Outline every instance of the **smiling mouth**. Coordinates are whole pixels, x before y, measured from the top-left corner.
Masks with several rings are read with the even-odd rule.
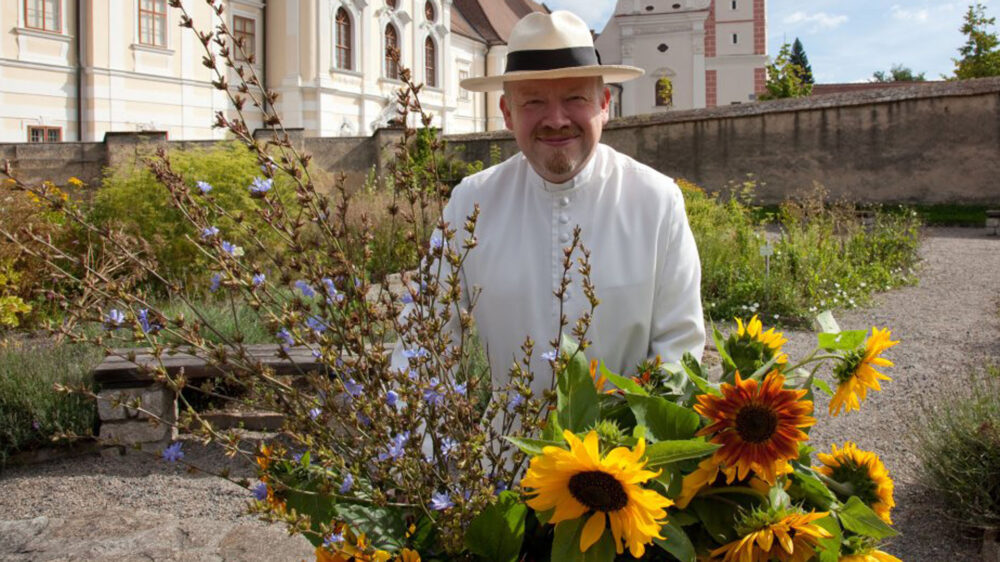
[[[559,136],[557,137],[538,137],[538,140],[543,143],[552,146],[558,146],[556,147],[564,146],[572,142],[578,138],[577,136]]]

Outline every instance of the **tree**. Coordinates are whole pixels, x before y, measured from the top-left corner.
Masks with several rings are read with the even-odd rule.
[[[796,38],[792,46],[792,50],[789,61],[798,66],[802,69],[800,76],[803,82],[810,84],[814,84],[814,80],[811,68],[803,46],[799,38]]]
[[[888,72],[882,71],[877,71],[873,73],[873,82],[879,82],[883,83],[890,82],[922,82],[926,80],[924,71],[916,75],[912,69],[901,64],[893,64],[891,68]]]
[[[968,37],[965,44],[958,49],[962,59],[952,59],[956,66],[955,71],[955,79],[967,79],[1000,75],[1000,40],[996,32],[989,31],[988,27],[995,25],[995,18],[986,16],[984,4],[978,3],[969,6],[964,19],[965,23],[959,30]]]
[[[762,100],[786,98],[803,97],[810,95],[812,91],[812,84],[803,80],[804,70],[790,60],[791,46],[786,42],[781,48],[778,55],[771,64],[767,65],[767,80],[765,86],[767,91],[758,97]]]

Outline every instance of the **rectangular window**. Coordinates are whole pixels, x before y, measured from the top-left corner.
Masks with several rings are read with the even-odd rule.
[[[469,72],[465,70],[459,70],[458,73],[459,86],[458,99],[461,100],[469,100],[470,98],[468,90],[460,86],[462,80],[469,78]]]
[[[166,0],[139,0],[139,42],[142,44],[165,47],[167,43],[167,9]]]
[[[256,61],[255,19],[234,15],[233,18],[233,34],[234,38],[242,40],[243,44],[242,50],[234,45],[234,59],[240,61],[247,61],[249,57]],[[242,55],[244,51],[248,56]]]
[[[733,33],[732,36],[732,44],[734,45],[738,44],[738,35],[737,33]]]
[[[737,10],[737,0],[732,0],[731,5],[731,9],[733,10]]]
[[[61,127],[32,126],[28,126],[28,141],[34,143],[50,143],[61,142]]]
[[[60,33],[62,32],[61,24],[62,20],[61,15],[62,0],[24,0],[24,5],[25,27],[35,29]]]

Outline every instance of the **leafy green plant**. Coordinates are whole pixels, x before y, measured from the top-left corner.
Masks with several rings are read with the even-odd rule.
[[[944,499],[947,513],[962,525],[981,530],[1000,530],[1000,369],[994,366],[987,369],[985,374],[972,377],[968,393],[964,396],[941,401],[928,407],[922,418],[924,422],[917,434],[922,480],[926,486],[939,492]]]
[[[102,355],[99,349],[83,344],[32,345],[10,341],[0,342],[0,466],[6,463],[11,454],[46,445],[63,436],[84,435],[91,433],[96,422],[96,405],[83,395],[53,392],[55,383],[75,387],[91,385],[90,371],[100,362]]]

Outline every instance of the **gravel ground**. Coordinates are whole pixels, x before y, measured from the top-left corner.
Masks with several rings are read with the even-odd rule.
[[[836,317],[844,329],[888,327],[901,343],[885,354],[897,365],[885,371],[894,379],[864,402],[861,411],[833,418],[826,417],[827,396],[817,395],[817,426],[812,433],[814,447],[828,451],[831,443],[853,440],[861,447],[879,453],[896,482],[894,521],[901,534],[886,550],[906,561],[979,561],[978,543],[966,537],[940,513],[934,494],[918,485],[912,432],[920,426],[925,405],[962,391],[965,374],[981,367],[987,359],[1000,360],[1000,319],[997,312],[1000,293],[1000,238],[983,236],[981,229],[929,229],[922,250],[923,262],[919,285],[877,295],[872,307],[839,312]],[[278,526],[268,526],[241,512],[249,495],[244,489],[214,477],[193,474],[136,452],[120,457],[91,456],[11,469],[0,475],[0,560],[296,560],[310,557],[310,550],[301,537],[287,538]],[[236,475],[252,475],[248,467],[221,457],[217,450],[186,443],[187,460],[202,466],[229,466]],[[796,358],[811,350],[816,337],[810,332],[786,332],[788,351]]]

